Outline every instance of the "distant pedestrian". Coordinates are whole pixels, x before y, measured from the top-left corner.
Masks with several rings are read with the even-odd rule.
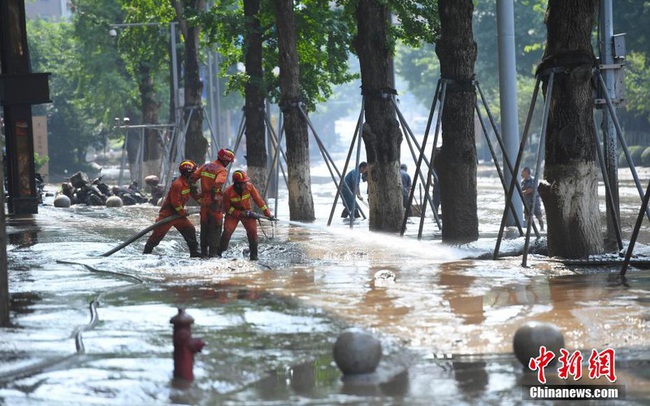
[[[230,239],[240,220],[246,230],[251,260],[258,260],[258,245],[257,220],[259,217],[253,210],[252,202],[253,200],[266,217],[273,219],[273,217],[265,202],[253,184],[249,182],[250,179],[244,171],[238,170],[233,173],[232,178],[233,184],[225,190],[223,199],[226,218],[225,216],[224,228],[220,241],[218,255],[220,256],[228,247]]]
[[[529,167],[523,167],[521,174],[522,179],[521,182],[521,187],[524,198],[524,203],[526,216],[532,208],[534,216],[536,217],[539,222],[541,231],[544,231],[544,225],[543,216],[541,208],[541,201],[539,193],[534,193],[537,183],[535,179],[531,175],[531,171]],[[535,200],[533,206],[533,195],[535,195]]]
[[[172,182],[170,189],[162,205],[156,222],[177,214],[181,217],[156,227],[146,242],[143,253],[148,254],[152,253],[153,248],[157,246],[171,228],[174,227],[178,230],[185,240],[188,246],[190,253],[190,257],[200,257],[196,235],[196,230],[194,226],[187,217],[187,213],[185,206],[191,195],[196,201],[200,200],[199,196],[191,192],[190,185],[190,178],[197,168],[197,165],[192,160],[184,160],[179,166],[180,176]]]
[[[412,183],[411,177],[408,173],[408,169],[406,164],[400,164],[400,172],[402,183],[403,206],[406,211],[406,215],[409,216],[411,215],[411,210],[408,206],[408,201]]]
[[[355,208],[354,213],[354,218],[360,217],[359,212],[355,203],[355,197],[354,193],[356,189],[356,197],[363,201],[360,191],[360,182],[363,178],[364,183],[367,178],[366,174],[368,169],[366,162],[361,162],[358,167],[358,169],[351,170],[344,178],[344,183],[341,188],[343,202],[345,207],[341,215],[342,218],[350,217],[351,221],[353,217],[350,211],[354,204]]]

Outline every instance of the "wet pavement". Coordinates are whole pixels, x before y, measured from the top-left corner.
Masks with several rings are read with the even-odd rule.
[[[360,221],[352,229],[335,216],[332,226],[326,227],[334,188],[318,181],[314,188],[318,220],[310,225],[281,221],[274,227],[265,222],[260,231],[260,261],[245,261],[245,235],[240,227],[236,232],[225,259],[190,259],[181,237],[173,229],[151,256],[141,255],[144,238],[107,258],[99,256],[152,222],[158,209],[148,205],[113,208],[77,206],[62,210],[45,204],[34,217],[9,219],[7,227],[12,326],[0,330],[0,405],[115,404],[123,405],[176,404],[364,404],[527,404],[522,388],[538,383],[534,372],[526,372],[512,353],[512,338],[517,328],[529,319],[554,323],[563,331],[567,351],[579,350],[585,357],[582,384],[609,384],[607,380],[586,377],[590,350],[615,349],[617,385],[623,385],[628,404],[650,403],[650,270],[632,267],[624,281],[617,277],[620,266],[572,266],[537,255],[528,255],[528,267],[521,267],[523,238],[505,239],[500,252],[510,254],[497,261],[478,259],[493,251],[503,204],[495,177],[480,177],[481,240],[458,248],[442,245],[437,227],[428,219],[423,240],[416,240],[418,218],[409,224],[405,238],[368,232],[366,222]],[[381,339],[384,355],[376,373],[366,378],[343,379],[332,359],[332,347],[340,332],[351,326],[367,328]],[[208,344],[195,358],[195,381],[188,386],[172,379],[172,330],[169,321],[181,306],[194,318],[193,333]],[[635,189],[622,188],[623,213],[628,213],[623,228],[626,237],[637,213]],[[545,370],[550,383],[566,384],[552,367]],[[287,196],[279,195],[279,219],[289,218],[283,207]],[[640,242],[649,243],[646,225]],[[617,404],[612,401],[591,402],[595,404]]]

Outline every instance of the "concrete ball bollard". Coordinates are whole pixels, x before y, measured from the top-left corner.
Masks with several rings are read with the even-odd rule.
[[[339,369],[346,375],[366,374],[374,372],[379,363],[382,353],[382,349],[381,342],[372,334],[364,330],[356,328],[352,328],[344,331],[337,339],[333,348],[333,357]]]
[[[121,198],[118,196],[111,196],[107,198],[106,203],[106,207],[121,207],[123,206],[123,202]]]
[[[64,208],[68,208],[71,206],[71,202],[69,197],[65,195],[61,194],[55,198],[53,203],[54,207]]]
[[[560,354],[560,349],[564,347],[564,338],[559,328],[555,325],[550,323],[533,321],[529,321],[519,327],[515,333],[513,340],[513,347],[515,355],[520,362],[526,367],[528,367],[530,359],[539,357],[540,353],[540,347],[544,345],[547,351],[551,351],[556,355],[548,366],[553,366],[557,361]]]

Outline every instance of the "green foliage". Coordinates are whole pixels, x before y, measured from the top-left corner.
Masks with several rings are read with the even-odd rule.
[[[326,100],[332,95],[332,86],[350,81],[357,76],[348,72],[347,63],[350,39],[351,21],[340,8],[330,8],[329,2],[318,0],[303,0],[296,3],[296,18],[297,42],[303,98],[309,110],[313,110],[318,102]],[[221,67],[221,74],[228,77],[227,91],[239,90],[243,95],[244,86],[250,79],[245,72],[233,67],[241,66],[244,60],[244,40],[247,33],[246,22],[241,4],[222,1],[211,8],[204,18],[206,28],[205,33],[209,42],[217,44],[220,53],[225,60]],[[261,85],[273,103],[279,100],[279,81],[275,72],[278,66],[277,43],[275,24],[274,6],[271,0],[263,0],[258,17],[260,21],[264,41],[263,58],[263,81]]]
[[[39,154],[35,153],[34,152],[35,171],[37,172],[49,161],[49,157],[47,156],[40,156]]]
[[[650,116],[650,104],[647,103],[650,98],[650,87],[648,83],[648,77],[650,77],[650,66],[648,66],[647,55],[639,52],[631,52],[626,59],[627,63],[625,80],[626,92],[625,94],[627,101],[624,108],[628,111],[638,115]]]
[[[77,170],[84,164],[82,157],[86,146],[96,139],[98,123],[93,118],[93,106],[86,102],[85,96],[89,93],[80,83],[80,77],[84,75],[83,59],[73,35],[73,26],[68,23],[55,23],[42,20],[29,20],[27,24],[28,38],[33,72],[51,72],[49,84],[52,103],[35,106],[34,113],[48,116],[48,127],[50,170],[54,176],[61,174],[66,170],[72,171]]]
[[[641,166],[648,167],[650,167],[650,147],[646,147],[648,148],[644,149],[641,155]]]
[[[387,0],[391,12],[397,17],[399,24],[392,25],[395,38],[410,46],[417,47],[423,42],[431,44],[435,42],[439,35],[440,27],[438,16],[438,7],[437,0],[414,1],[410,0]]]
[[[642,165],[642,155],[645,149],[645,147],[637,145],[628,146],[628,150],[631,157],[634,165],[638,166]],[[624,152],[621,152],[619,156],[619,167],[628,167],[628,163]]]
[[[419,47],[409,47],[404,44],[398,45],[395,61],[395,66],[401,77],[405,78],[409,92],[413,93],[415,96],[423,105],[430,106],[440,74],[439,69],[439,62],[435,54],[433,44],[421,43]]]

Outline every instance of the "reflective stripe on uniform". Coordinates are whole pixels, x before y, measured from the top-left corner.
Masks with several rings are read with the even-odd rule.
[[[187,189],[183,189],[181,192],[182,195],[188,194],[190,193],[190,189],[189,188]]]
[[[267,206],[265,205],[261,207],[260,206],[260,210],[265,211],[263,210],[267,210]]]
[[[201,172],[201,176],[210,178],[215,180],[216,174],[208,172]]]
[[[232,214],[233,213],[235,209],[234,207],[230,207],[228,211],[228,214]]]

